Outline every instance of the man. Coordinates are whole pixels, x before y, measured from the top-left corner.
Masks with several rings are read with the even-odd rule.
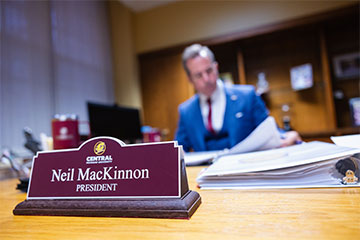
[[[256,95],[254,87],[247,85],[235,85],[231,87],[226,87],[219,78],[218,73],[218,65],[213,54],[209,48],[198,44],[194,44],[186,48],[183,53],[182,63],[190,82],[192,83],[197,92],[197,94],[179,106],[179,113],[180,117],[175,138],[185,151],[198,151],[221,150],[232,147],[244,139],[264,120],[268,117],[268,112],[263,102],[260,97]],[[300,138],[297,132],[287,132],[283,141],[282,146],[287,146],[295,143]]]

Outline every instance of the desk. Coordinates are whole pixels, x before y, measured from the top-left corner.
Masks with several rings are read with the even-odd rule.
[[[308,142],[313,141],[322,141],[326,142],[333,143],[331,139],[329,138],[332,136],[341,136],[346,135],[359,134],[360,132],[360,127],[352,127],[348,128],[339,128],[331,130],[320,131],[314,132],[315,131],[309,132],[299,132],[299,133],[303,140],[304,141]]]
[[[27,198],[25,194],[14,189],[18,180],[14,179],[0,181],[0,239],[22,239],[26,240],[39,239],[130,239],[233,239],[241,238],[266,239],[360,239],[360,188],[318,189],[239,190],[197,190],[195,179],[202,167],[188,167],[187,171],[190,189],[198,191],[202,198],[202,203],[190,220],[158,219],[112,218],[70,217],[13,216],[12,211],[16,204]]]

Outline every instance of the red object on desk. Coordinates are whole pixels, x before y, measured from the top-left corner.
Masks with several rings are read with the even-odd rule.
[[[143,142],[160,142],[161,140],[161,134],[159,130],[155,128],[152,129],[152,130],[148,132],[144,132],[143,135]]]
[[[78,147],[80,142],[80,138],[79,129],[78,130],[79,123],[78,119],[76,115],[56,115],[52,121],[52,129],[53,143],[54,149],[61,149],[74,148]]]

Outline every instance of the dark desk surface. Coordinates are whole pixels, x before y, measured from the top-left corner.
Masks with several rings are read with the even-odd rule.
[[[0,181],[0,239],[24,239],[28,240],[51,239],[143,239],[235,239],[239,238],[270,239],[360,239],[360,188],[310,189],[238,190],[197,190],[195,179],[202,167],[188,167],[187,171],[190,188],[199,192],[202,198],[202,203],[190,220],[157,219],[115,218],[65,217],[22,216],[13,216],[12,211],[16,204],[27,198],[25,194],[14,189],[18,181],[14,179]]]
[[[338,136],[355,134],[359,134],[360,132],[360,127],[350,127],[348,128],[338,128],[333,130],[321,131],[313,132],[315,131],[309,132],[299,132],[304,141],[308,142],[311,141],[323,141],[333,143],[331,139],[329,138],[332,136]]]

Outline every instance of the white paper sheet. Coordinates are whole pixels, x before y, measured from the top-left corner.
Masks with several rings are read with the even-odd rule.
[[[231,154],[243,153],[262,150],[271,149],[280,147],[281,143],[281,139],[280,134],[277,128],[276,123],[273,117],[269,116],[247,137],[242,141],[229,150],[216,151],[200,152],[195,152],[185,153],[185,162],[187,166],[198,165],[208,163],[219,157]]]
[[[331,139],[336,145],[341,146],[349,147],[354,148],[360,148],[360,134],[355,134],[351,135],[337,136],[332,136]]]
[[[193,152],[185,153],[184,156],[185,164],[188,166],[194,166],[204,164],[210,164],[214,158],[215,159],[220,153],[220,151],[207,151],[205,152]]]
[[[247,137],[242,141],[230,149],[228,153],[233,154],[249,152],[263,150],[271,149],[280,147],[281,143],[281,139],[280,134],[277,128],[276,123],[273,117],[269,116]]]

